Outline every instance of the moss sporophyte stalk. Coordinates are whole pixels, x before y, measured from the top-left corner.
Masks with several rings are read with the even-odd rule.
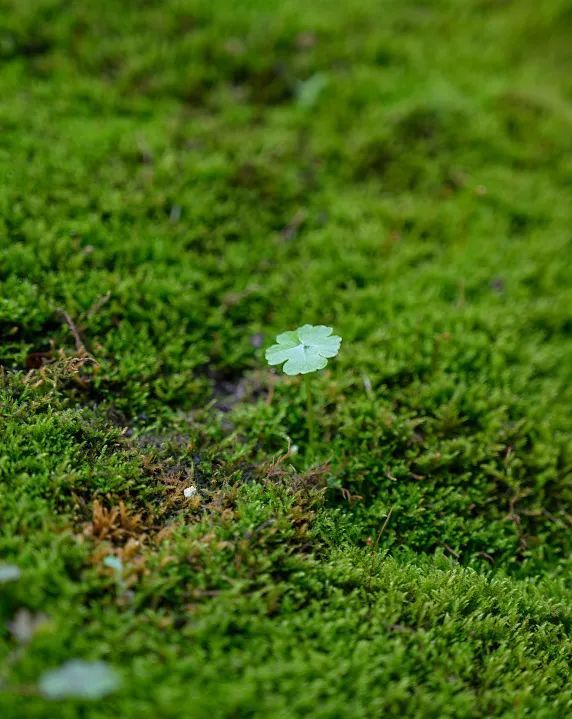
[[[269,365],[278,365],[283,364],[284,373],[291,376],[304,375],[304,382],[307,410],[306,418],[308,433],[308,455],[312,455],[315,449],[316,435],[316,427],[314,403],[311,382],[309,375],[326,367],[329,359],[335,357],[339,351],[342,338],[333,334],[333,328],[322,325],[317,326],[306,324],[294,330],[283,332],[276,337],[276,343],[266,350],[265,356]]]

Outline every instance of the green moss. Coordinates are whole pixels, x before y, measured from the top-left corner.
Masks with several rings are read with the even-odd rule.
[[[4,717],[266,716],[563,717],[571,711],[565,659],[570,650],[569,589],[572,398],[571,246],[572,110],[568,2],[498,3],[489,0],[346,4],[290,0],[123,2],[64,4],[59,0],[9,0],[0,34],[0,156],[0,557],[22,568],[22,580],[0,586],[0,715]],[[278,332],[306,322],[330,324],[345,339],[341,354],[315,382],[323,466],[308,468],[303,400],[299,383],[265,369],[263,350]],[[123,670],[123,690],[101,703],[48,703],[33,694],[40,673],[73,657],[105,659]],[[24,612],[48,616],[41,628],[21,645],[10,626]],[[120,588],[102,559],[110,553],[123,558],[126,587]],[[186,501],[182,489],[194,484],[199,498]]]

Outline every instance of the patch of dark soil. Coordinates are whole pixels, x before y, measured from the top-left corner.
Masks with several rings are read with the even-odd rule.
[[[37,36],[32,36],[25,38],[19,38],[7,33],[0,43],[0,58],[4,60],[12,60],[18,58],[32,59],[46,55],[52,50],[52,42],[45,37]]]
[[[235,67],[231,76],[231,81],[237,86],[245,89],[249,100],[255,104],[272,106],[281,104],[291,101],[295,94],[295,86],[286,66],[283,62],[278,61],[273,64],[258,68],[251,68],[244,65]]]
[[[51,338],[59,332],[62,332],[62,324],[54,317],[41,322],[35,322],[28,324],[20,321],[16,321],[5,319],[0,319],[0,361],[5,363],[10,361],[10,357],[5,354],[6,349],[12,344],[27,345],[33,348],[32,352],[43,353],[48,352],[53,349],[53,341]]]
[[[257,371],[239,376],[212,369],[208,374],[213,383],[213,395],[215,399],[215,408],[223,412],[230,412],[235,405],[241,402],[255,402],[268,396],[271,390],[272,382],[272,376],[265,372]]]

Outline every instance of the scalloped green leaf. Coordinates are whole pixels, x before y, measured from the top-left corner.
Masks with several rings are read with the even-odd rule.
[[[322,325],[315,326],[307,324],[292,331],[288,331],[280,334],[276,337],[276,343],[266,350],[265,356],[269,365],[276,365],[283,364],[283,371],[288,375],[307,374],[325,368],[329,359],[335,357],[339,351],[342,338],[333,334],[333,328]]]
[[[9,564],[0,564],[0,584],[18,580],[21,575],[21,571],[19,567],[15,565]]]
[[[117,690],[120,684],[119,677],[111,667],[102,661],[87,661],[76,659],[65,663],[58,668],[44,673],[39,680],[39,688],[42,695],[50,699],[61,699],[69,697],[92,699],[98,699]]]

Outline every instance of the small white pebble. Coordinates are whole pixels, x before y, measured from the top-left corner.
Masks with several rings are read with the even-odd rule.
[[[183,493],[184,493],[185,498],[190,498],[196,495],[197,493],[197,488],[194,486],[190,486],[185,488]]]

